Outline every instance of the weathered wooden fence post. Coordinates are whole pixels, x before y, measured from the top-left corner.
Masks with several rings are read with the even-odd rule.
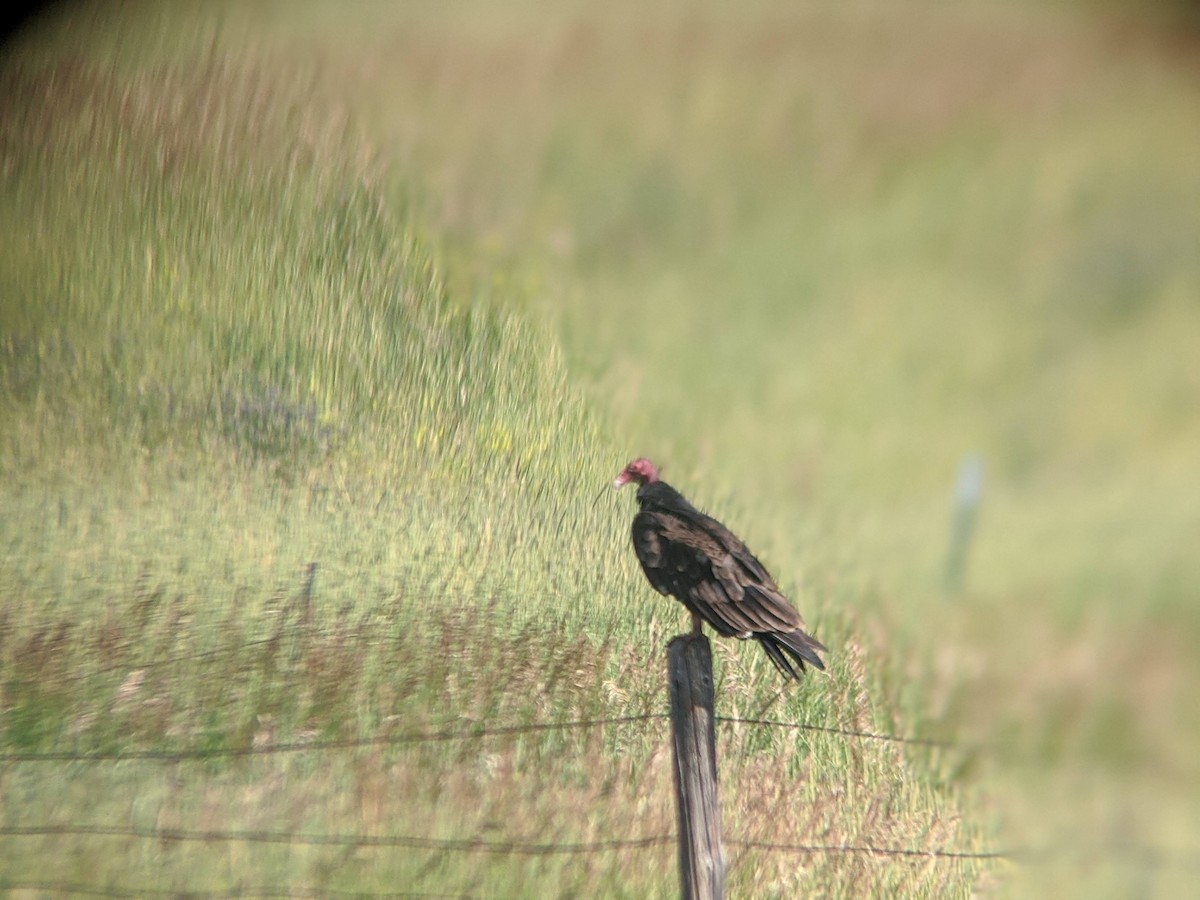
[[[710,644],[705,635],[676,636],[668,646],[668,666],[679,838],[679,862],[682,893],[685,900],[715,900],[723,897],[725,868],[721,836],[715,742],[714,697]]]

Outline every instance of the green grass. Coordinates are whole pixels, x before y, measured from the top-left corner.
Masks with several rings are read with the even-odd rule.
[[[1200,179],[1197,85],[1166,33],[1110,10],[876,5],[856,11],[763,4],[675,13],[557,4],[459,10],[307,7],[68,7],[0,63],[0,230],[8,249],[0,261],[0,752],[236,749],[274,741],[368,739],[427,728],[636,715],[664,709],[663,648],[684,617],[645,586],[626,543],[631,498],[592,500],[629,456],[651,453],[678,487],[726,520],[766,559],[831,651],[831,673],[785,690],[755,647],[717,643],[718,714],[944,737],[966,746],[948,751],[749,726],[721,726],[721,773],[733,895],[1180,895],[1197,840],[1196,587],[1197,502]],[[674,826],[664,722],[203,762],[5,763],[0,827],[50,822],[571,843],[668,833]],[[167,890],[426,890],[501,896],[674,893],[672,846],[547,857],[61,836],[0,838],[0,884],[51,880]],[[941,580],[955,470],[969,452],[985,458],[987,488],[964,590],[947,596]],[[753,852],[736,841],[961,849],[1054,848],[1031,864]],[[1162,848],[1164,864],[1140,865],[1141,846]]]

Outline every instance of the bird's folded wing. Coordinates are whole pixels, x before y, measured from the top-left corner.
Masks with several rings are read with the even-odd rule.
[[[697,518],[697,526],[702,528],[744,569],[749,580],[775,591],[779,590],[769,572],[740,539],[721,523],[711,517],[701,513]]]
[[[762,574],[761,580],[743,560],[734,556],[719,535],[714,535],[700,523],[668,513],[642,511],[634,518],[633,544],[649,581],[661,593],[674,595],[722,634],[745,636],[757,632],[790,631],[802,626],[798,613],[778,591],[770,577],[744,546],[729,534]]]
[[[650,513],[642,512],[635,516],[632,528],[632,538],[636,554],[651,585],[662,594],[673,594],[674,586],[670,571],[665,564],[666,554],[660,526],[657,517]]]

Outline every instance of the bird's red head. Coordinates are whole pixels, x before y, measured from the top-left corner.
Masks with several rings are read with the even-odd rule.
[[[614,482],[614,488],[618,489],[629,483],[634,482],[640,485],[652,484],[660,479],[657,467],[648,459],[643,457],[633,460],[621,471]]]

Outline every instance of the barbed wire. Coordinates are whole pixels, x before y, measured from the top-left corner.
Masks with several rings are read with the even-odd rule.
[[[553,722],[518,723],[489,726],[448,727],[363,738],[292,741],[237,747],[216,747],[151,750],[85,751],[20,751],[0,753],[0,763],[31,762],[105,762],[146,760],[176,762],[290,753],[321,752],[333,750],[470,740],[557,730],[585,729],[648,721],[659,721],[669,719],[668,713],[659,712]],[[964,745],[942,740],[864,731],[839,727],[765,719],[717,716],[714,721],[723,725],[767,726],[832,734],[848,737],[931,747],[965,749]]]
[[[956,748],[961,749],[974,748],[978,745],[964,745],[941,739],[913,737],[851,729],[835,726],[826,726],[766,719],[718,716],[713,719],[720,724],[736,724],[777,727],[798,730],[821,732],[851,737],[913,745],[919,745],[951,749]]]
[[[384,847],[459,852],[478,852],[501,855],[526,855],[533,856],[586,854],[626,849],[640,849],[674,843],[678,836],[671,834],[571,843],[547,843],[516,841],[490,841],[479,838],[459,839],[443,839],[409,835],[305,834],[270,831],[228,831],[125,827],[98,825],[50,824],[46,825],[0,827],[0,837],[36,837],[40,836],[99,837],[156,840],[166,843],[198,842],[211,843],[235,842],[348,847]]]
[[[113,837],[179,842],[243,842],[352,847],[391,847],[446,852],[477,852],[504,855],[588,854],[622,849],[635,850],[676,842],[675,834],[572,843],[547,843],[469,839],[445,839],[408,835],[306,834],[272,831],[230,831],[144,828],[71,824],[0,827],[0,837],[65,836]],[[668,713],[645,713],[603,718],[435,729],[379,736],[373,738],[291,742],[236,748],[203,748],[93,753],[48,751],[0,754],[0,762],[165,760],[169,762],[394,745],[467,740],[559,730],[583,729],[669,719]],[[1155,848],[1118,845],[1090,848],[1067,846],[1056,848],[964,851],[941,848],[882,847],[873,845],[795,844],[729,839],[727,845],[745,850],[806,854],[834,854],[978,861],[1001,860],[1019,863],[1054,864],[1073,857],[1088,858],[1088,854],[1129,861],[1151,868],[1180,867],[1200,869],[1200,854]],[[767,719],[718,716],[714,720],[724,725],[746,725],[815,731],[853,738],[940,747],[959,746],[947,741]],[[94,886],[63,884],[58,892],[87,893],[97,896],[160,896],[156,893]],[[0,887],[15,887],[13,883],[0,880]],[[187,896],[227,896],[219,893]],[[238,890],[236,896],[248,896],[247,891]],[[290,890],[278,896],[296,896]],[[277,896],[266,891],[257,896]]]
[[[963,851],[940,848],[909,848],[866,845],[849,845],[793,844],[751,840],[727,839],[725,845],[746,850],[807,854],[839,854],[907,858],[931,858],[955,860],[1006,861],[1023,865],[1052,865],[1073,862],[1092,864],[1098,856],[1108,861],[1154,869],[1177,868],[1200,871],[1200,853],[1120,843],[1085,845],[1064,844],[1039,848],[1022,847],[985,851]]]
[[[53,881],[18,881],[0,878],[0,892],[9,893],[16,891],[27,891],[46,892],[56,895],[72,895],[117,898],[158,897],[173,896],[179,893],[165,890],[112,887],[75,882]]]
[[[314,898],[337,897],[374,898],[442,898],[446,900],[474,900],[477,895],[458,893],[399,891],[377,892],[337,890],[323,887],[319,889],[288,886],[255,886],[239,887],[222,890],[186,890],[143,888],[88,884],[79,882],[40,880],[19,881],[0,877],[0,892],[29,891],[47,892],[58,895],[94,896],[116,898],[148,898],[161,897],[184,898],[188,900],[230,900],[234,898],[254,898],[260,900],[271,898]]]
[[[823,845],[789,844],[731,839],[724,842],[729,846],[744,849],[752,849],[781,852],[812,854],[827,854],[870,855],[888,857],[919,857],[966,860],[1007,860],[1013,858],[1013,854],[1007,851],[960,851],[941,848],[908,848],[882,847],[871,845]]]
[[[580,855],[621,850],[641,850],[675,843],[679,837],[673,833],[594,841],[557,843],[509,840],[499,841],[479,838],[447,839],[408,835],[373,835],[334,833],[300,834],[289,832],[240,830],[234,831],[148,828],[71,824],[51,824],[24,826],[0,826],[0,837],[105,837],[159,841],[165,843],[258,843],[314,846],[399,848],[444,852],[475,852],[496,855],[538,856]],[[1096,856],[1155,869],[1172,867],[1200,870],[1200,854],[1124,844],[970,851],[941,848],[912,848],[857,844],[796,844],[726,838],[725,846],[747,850],[815,855],[851,855],[969,861],[1008,861],[1020,864],[1055,864],[1074,859],[1091,862]],[[0,888],[15,888],[14,883],[0,879]],[[252,890],[240,889],[237,896],[253,895]],[[96,886],[94,892],[105,896],[107,888]],[[116,896],[127,896],[135,889],[122,890]],[[439,896],[443,895],[403,894],[399,896]],[[257,896],[275,896],[265,890]],[[219,893],[198,896],[225,896]]]
[[[373,746],[388,746],[468,740],[558,730],[584,729],[668,718],[666,713],[648,713],[594,719],[527,723],[418,731],[365,738],[356,738],[269,743],[254,746],[215,748],[187,748],[178,750],[86,751],[20,751],[0,754],[0,763],[27,762],[107,762],[145,760],[177,762],[288,753],[315,752]]]

